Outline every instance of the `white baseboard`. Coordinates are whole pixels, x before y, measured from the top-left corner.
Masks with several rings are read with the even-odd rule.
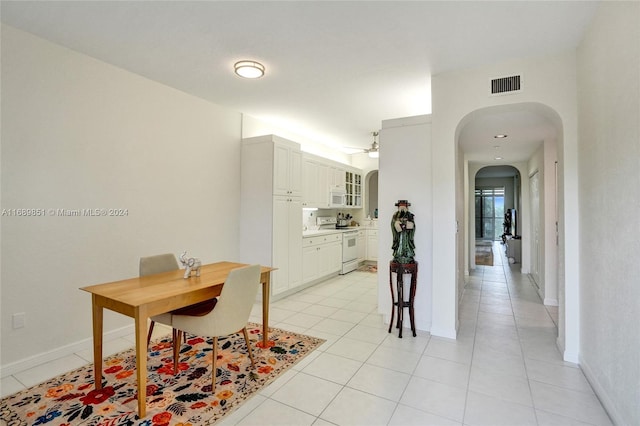
[[[596,395],[600,401],[611,420],[614,425],[620,425],[627,424],[622,418],[616,409],[614,403],[605,390],[598,381],[588,363],[585,362],[584,359],[580,358],[580,366],[587,380],[593,389]]]
[[[449,329],[431,328],[430,332],[432,336],[434,336],[452,339],[456,339],[457,337],[457,333],[455,329]]]
[[[580,364],[580,361],[579,356],[577,353],[571,352],[565,350],[563,353],[563,360],[569,362],[576,364]]]
[[[0,366],[0,377],[6,377],[34,367],[81,351],[93,349],[93,338],[87,338],[82,340],[47,351],[9,364]],[[103,342],[116,339],[134,333],[135,329],[133,325],[129,325],[121,328],[104,333]]]
[[[544,305],[551,306],[559,306],[559,304],[558,299],[546,298],[544,298],[544,302],[543,300]]]

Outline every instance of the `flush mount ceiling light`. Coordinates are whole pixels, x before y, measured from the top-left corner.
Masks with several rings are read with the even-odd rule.
[[[261,64],[257,62],[248,60],[244,60],[235,63],[234,66],[235,73],[241,77],[250,79],[254,79],[259,78],[263,76],[265,71],[265,67]]]
[[[503,138],[507,138],[509,136],[505,134],[498,134],[493,137],[499,139]]]

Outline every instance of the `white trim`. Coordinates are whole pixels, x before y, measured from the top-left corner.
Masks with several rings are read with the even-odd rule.
[[[452,329],[443,329],[431,328],[430,332],[432,336],[434,336],[452,339],[456,339],[457,337],[457,333],[455,329],[451,330]]]
[[[612,400],[600,384],[595,375],[587,363],[580,356],[580,367],[593,390],[614,425],[621,425],[626,424],[621,416],[616,409]]]
[[[572,352],[565,350],[563,352],[563,360],[569,362],[576,364],[580,364],[580,359],[578,353]]]
[[[0,377],[3,378],[51,361],[58,359],[62,357],[86,350],[93,350],[93,338],[87,338],[85,339],[38,354],[29,357],[6,365],[0,366]],[[134,333],[135,329],[133,325],[129,325],[124,327],[104,333],[103,342],[116,339]]]
[[[558,299],[546,298],[544,298],[543,304],[547,306],[559,306],[559,302]]]

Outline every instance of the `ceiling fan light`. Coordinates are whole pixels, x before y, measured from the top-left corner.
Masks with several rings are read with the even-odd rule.
[[[379,158],[379,151],[377,150],[373,151],[373,150],[368,152],[368,156],[371,158]]]
[[[244,78],[253,79],[259,78],[263,76],[265,71],[265,67],[261,64],[254,61],[245,60],[234,63],[234,67],[235,73],[239,76]]]

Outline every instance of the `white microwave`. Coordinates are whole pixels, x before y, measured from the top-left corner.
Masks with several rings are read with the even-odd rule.
[[[329,195],[329,206],[338,208],[345,206],[346,190],[342,188],[331,188]]]

